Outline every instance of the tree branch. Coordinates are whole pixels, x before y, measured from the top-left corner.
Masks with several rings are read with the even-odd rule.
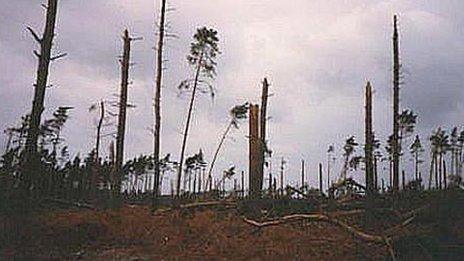
[[[67,53],[64,53],[57,55],[53,57],[49,60],[54,61],[56,60],[64,57],[68,55]]]
[[[36,41],[40,44],[42,43],[42,40],[32,28],[28,26],[27,29],[31,34]]]

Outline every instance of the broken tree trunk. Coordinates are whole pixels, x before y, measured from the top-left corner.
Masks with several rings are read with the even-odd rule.
[[[374,177],[373,154],[373,146],[374,140],[372,124],[372,88],[370,82],[367,83],[365,90],[365,167],[366,165],[365,172],[365,177],[366,183],[367,195],[371,195],[374,190]]]
[[[322,196],[323,196],[323,167],[321,162],[319,165],[319,190]]]
[[[305,164],[304,160],[301,160],[301,183],[302,181],[301,187],[303,191],[304,189],[305,185],[304,187],[305,179],[304,180],[305,172]]]
[[[249,176],[249,181],[250,195],[252,198],[256,198],[260,197],[261,190],[261,186],[259,176],[260,153],[259,126],[259,114],[258,116],[259,109],[259,105],[250,105],[249,114]]]
[[[123,55],[121,63],[121,84],[119,105],[118,122],[116,144],[116,154],[115,165],[113,173],[113,187],[112,187],[114,199],[119,198],[120,194],[120,190],[122,174],[122,169],[124,157],[124,145],[126,122],[127,105],[128,87],[129,70],[130,62],[130,57],[131,43],[132,39],[129,37],[129,33],[127,29],[124,32],[123,38],[124,46]]]
[[[259,166],[258,181],[260,185],[260,190],[262,190],[263,186],[264,169],[265,159],[265,154],[267,149],[266,144],[266,130],[267,110],[268,94],[269,88],[269,84],[267,78],[264,78],[263,82],[262,91],[261,103],[260,120],[260,128],[259,126],[260,134],[259,138],[260,140],[260,152],[259,157],[260,155],[259,161],[260,159]]]
[[[38,57],[38,62],[37,77],[34,86],[34,95],[31,114],[25,147],[25,155],[24,162],[26,165],[26,171],[24,174],[24,185],[26,189],[30,188],[35,178],[33,172],[36,172],[35,162],[38,161],[37,154],[37,144],[40,131],[41,116],[44,110],[44,100],[48,79],[50,62],[65,55],[59,55],[55,57],[51,57],[51,51],[53,43],[53,39],[55,34],[55,28],[58,6],[58,0],[48,0],[45,28],[41,39],[31,27],[27,28],[40,46],[40,53],[34,50],[34,54]]]

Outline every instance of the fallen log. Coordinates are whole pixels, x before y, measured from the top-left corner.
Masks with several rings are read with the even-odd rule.
[[[169,208],[163,209],[158,209],[155,213],[155,214],[159,214],[171,211],[180,209],[181,210],[199,208],[204,207],[223,206],[237,206],[237,203],[233,201],[208,201],[204,202],[199,202],[189,203]]]
[[[54,202],[59,204],[71,206],[93,210],[94,210],[98,209],[92,205],[86,203],[69,201],[61,199],[53,198],[47,198],[44,200]]]
[[[323,214],[294,214],[292,215],[284,216],[280,218],[272,220],[261,222],[253,220],[243,217],[243,220],[247,223],[256,227],[261,228],[283,224],[300,220],[306,220],[323,222],[327,222],[338,226],[342,228],[351,234],[351,235],[364,241],[377,243],[384,244],[387,248],[392,259],[392,260],[396,260],[395,254],[391,243],[391,239],[389,238],[376,235],[372,235],[358,230],[339,220],[328,216]]]

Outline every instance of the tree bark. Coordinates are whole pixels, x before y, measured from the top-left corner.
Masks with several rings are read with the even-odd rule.
[[[186,146],[190,124],[191,119],[193,110],[194,103],[200,75],[201,68],[203,60],[203,54],[201,54],[199,59],[198,62],[194,80],[194,84],[190,101],[187,119],[183,136],[183,140],[182,145],[180,157],[178,173],[177,172],[177,177],[176,192],[177,196],[180,196],[180,189],[182,174],[183,163],[184,159]]]
[[[260,155],[261,149],[259,135],[259,105],[250,105],[249,114],[249,178],[250,196],[254,198],[259,198],[261,193],[260,174]]]
[[[40,45],[40,53],[35,52],[38,57],[38,65],[36,82],[34,85],[34,95],[29,125],[29,129],[27,133],[25,151],[24,163],[26,164],[24,180],[25,181],[24,185],[26,189],[29,189],[34,182],[35,179],[34,174],[36,170],[35,165],[38,160],[37,149],[38,138],[40,133],[41,116],[44,110],[44,101],[47,85],[49,73],[49,66],[52,59],[51,56],[51,51],[53,43],[53,39],[55,34],[55,28],[58,6],[58,0],[48,0],[45,29],[42,38],[39,38],[35,32],[30,28],[28,28],[34,38]]]
[[[323,167],[321,162],[319,165],[319,189],[322,196],[323,194]]]
[[[373,156],[373,139],[372,116],[372,88],[369,81],[366,86],[365,95],[366,102],[365,107],[365,166],[366,164],[365,172],[365,176],[367,192],[368,195],[372,194],[374,190],[374,179]]]
[[[263,186],[264,168],[266,148],[266,131],[267,109],[269,85],[267,78],[264,78],[263,82],[262,91],[261,103],[260,120],[260,155],[259,153],[260,158],[258,176],[258,181],[260,190],[262,190]]]
[[[121,185],[122,173],[122,169],[124,157],[124,146],[126,123],[127,104],[128,88],[129,69],[131,45],[132,40],[129,36],[129,30],[125,29],[123,38],[124,44],[123,58],[121,64],[121,84],[119,106],[118,123],[116,143],[116,158],[115,167],[113,175],[113,188],[112,188],[115,199],[119,198],[120,191]]]
[[[166,0],[161,0],[161,12],[159,34],[158,48],[157,51],[156,84],[154,104],[155,117],[154,136],[154,174],[155,178],[153,194],[153,205],[155,205],[155,199],[158,197],[160,188],[160,167],[159,160],[160,162],[161,130],[161,108],[160,104],[161,94],[162,79],[163,69],[163,51],[165,31],[165,22],[166,4]]]
[[[227,135],[230,131],[232,126],[233,126],[233,122],[231,121],[228,125],[222,136],[219,144],[216,150],[212,160],[210,166],[208,173],[208,177],[206,181],[206,184],[208,184],[208,182],[212,182],[212,171],[214,167],[216,161],[220,151],[227,136]]]
[[[399,76],[400,72],[399,49],[399,38],[397,26],[397,17],[395,14],[394,19],[393,47],[393,140],[392,144],[393,156],[393,193],[397,192],[399,189],[399,171],[400,167],[399,156],[400,152],[399,143],[399,136],[398,138],[399,130]]]
[[[104,102],[102,100],[100,103],[100,116],[99,121],[97,127],[97,135],[96,140],[95,155],[96,161],[98,164],[99,158],[100,145],[101,137],[101,130],[104,118],[105,112]]]

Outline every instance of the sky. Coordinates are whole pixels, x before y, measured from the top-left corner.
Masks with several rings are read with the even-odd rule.
[[[319,162],[326,164],[326,150],[331,143],[335,145],[337,160],[332,172],[336,177],[340,173],[343,141],[350,135],[355,135],[358,142],[363,143],[363,119],[364,87],[369,80],[374,87],[374,126],[377,136],[384,142],[391,131],[392,61],[392,16],[399,15],[400,45],[402,70],[401,109],[413,109],[419,116],[417,130],[426,145],[430,132],[439,126],[449,129],[455,126],[462,126],[464,67],[464,2],[457,0],[384,1],[370,0],[284,0],[168,0],[170,11],[167,16],[169,31],[177,37],[167,39],[162,97],[162,154],[171,153],[176,160],[181,149],[182,133],[188,106],[188,95],[178,93],[177,86],[184,79],[191,78],[193,73],[185,60],[195,29],[204,25],[219,31],[221,54],[218,58],[217,78],[212,82],[217,92],[214,101],[207,95],[201,95],[196,102],[187,151],[189,156],[201,149],[210,160],[229,119],[228,112],[232,106],[245,102],[260,103],[261,81],[266,76],[271,84],[268,111],[269,145],[273,152],[271,170],[276,176],[282,156],[287,162],[285,176],[289,184],[296,185],[299,181],[300,160],[305,159],[311,186],[317,185],[317,166]],[[47,89],[44,115],[45,119],[59,106],[75,106],[63,133],[73,155],[88,153],[94,146],[97,113],[87,111],[92,104],[101,100],[112,101],[118,92],[120,77],[118,58],[122,52],[122,32],[126,27],[132,36],[144,39],[133,42],[130,78],[129,101],[137,107],[128,111],[125,159],[153,152],[153,138],[150,130],[153,125],[153,108],[156,35],[160,0],[60,0],[53,53],[67,52],[69,56],[51,64],[49,83],[54,85]],[[0,65],[2,69],[0,76],[0,126],[1,130],[19,123],[20,117],[30,111],[37,62],[32,51],[39,48],[25,28],[29,25],[41,33],[44,22],[44,11],[39,0],[0,0]],[[226,141],[215,168],[214,175],[220,176],[223,170],[235,164],[238,170],[247,170],[248,148],[248,124],[246,120]],[[103,142],[103,155],[108,155],[109,135]],[[408,154],[403,161],[403,168],[409,170],[411,165]],[[352,176],[363,182],[363,174],[354,172]],[[0,141],[0,148],[4,148],[7,140],[4,135]],[[362,146],[356,151],[362,155]],[[104,133],[112,133],[108,127]]]

